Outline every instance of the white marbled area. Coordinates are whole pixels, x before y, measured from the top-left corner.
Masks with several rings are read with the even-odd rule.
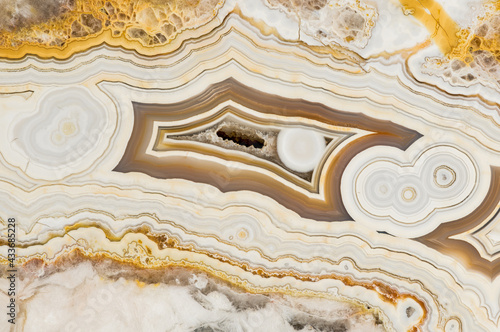
[[[477,272],[465,270],[457,261],[412,241],[379,234],[361,222],[327,223],[305,220],[265,196],[245,191],[223,194],[211,186],[180,180],[156,180],[142,174],[118,174],[111,172],[122,155],[131,132],[133,117],[131,101],[170,103],[194,96],[211,84],[231,77],[252,87],[291,98],[301,98],[326,104],[348,112],[358,112],[417,130],[424,135],[398,161],[409,164],[430,145],[455,144],[473,157],[480,171],[500,164],[499,119],[496,107],[474,98],[467,99],[447,95],[430,86],[418,83],[405,71],[404,60],[397,56],[369,61],[360,65],[337,61],[327,55],[315,54],[305,47],[262,35],[234,14],[223,27],[209,34],[217,22],[183,33],[172,45],[173,54],[145,59],[130,52],[100,47],[61,62],[28,57],[21,61],[1,62],[2,92],[0,99],[2,108],[0,149],[2,156],[0,195],[5,206],[0,215],[3,220],[13,215],[19,220],[19,243],[37,243],[58,235],[46,245],[34,245],[19,251],[20,256],[43,254],[52,259],[65,246],[79,246],[94,252],[110,252],[145,259],[145,254],[136,254],[139,239],[152,248],[156,245],[140,234],[129,234],[118,243],[109,241],[101,230],[94,228],[73,230],[66,236],[65,225],[93,222],[122,235],[140,223],[160,233],[169,234],[197,247],[271,269],[290,269],[305,273],[345,273],[362,280],[381,280],[404,292],[415,294],[428,306],[429,317],[423,328],[432,331],[451,330],[451,325],[461,323],[462,331],[496,331],[499,326],[499,279],[490,280]],[[109,118],[94,147],[75,159],[82,162],[51,168],[35,157],[35,149],[21,149],[12,130],[21,120],[17,116],[40,112],[44,96],[75,86],[80,84],[104,109]],[[342,283],[332,280],[311,284],[292,280],[266,280],[223,266],[226,272],[241,275],[254,286],[292,285],[303,290],[314,289],[319,292],[337,292],[340,297],[367,303],[382,310],[395,331],[408,327],[405,302],[392,306],[381,301],[376,292],[354,287],[343,287]],[[220,266],[218,262],[201,255],[193,257],[156,249],[150,257],[161,259],[180,258],[204,261],[209,266]],[[457,207],[456,213],[467,214],[484,194],[490,175],[486,170],[479,173],[478,193],[472,204]],[[478,93],[487,100],[497,102],[500,97],[491,89],[472,87],[466,94]],[[282,24],[292,36],[292,22],[274,18],[274,12],[266,12],[266,23]],[[199,36],[209,33],[195,43],[181,44],[181,40]],[[374,156],[367,151],[359,156],[365,162]],[[413,75],[419,75],[420,67],[410,64]],[[95,122],[85,120],[78,128],[87,128]],[[1,247],[0,254],[5,257],[7,247]],[[412,58],[422,60],[422,51]],[[59,128],[56,121],[49,125]],[[227,13],[227,6],[220,13]]]
[[[463,27],[467,27],[475,25],[477,19],[480,15],[483,8],[483,5],[487,3],[487,1],[481,0],[467,0],[466,4],[452,0],[438,0],[438,2],[443,8],[450,17],[459,25]]]
[[[298,23],[299,40],[304,35],[318,43],[328,45],[337,44],[348,48],[361,49],[366,45],[371,36],[371,31],[377,19],[377,12],[375,8],[363,1],[347,0],[333,1],[329,0],[323,1],[311,1],[302,3],[282,1],[270,0],[265,0],[266,5],[284,12],[291,18]]]
[[[323,293],[340,300],[347,300],[367,305],[380,311],[383,320],[387,329],[394,331],[406,330],[421,319],[422,311],[419,304],[412,300],[399,300],[393,305],[380,299],[378,292],[357,286],[346,287],[343,283],[333,279],[327,279],[311,282],[301,282],[291,277],[277,278],[263,278],[207,257],[207,255],[169,249],[160,249],[144,235],[131,233],[125,235],[120,242],[107,240],[105,234],[97,228],[91,227],[68,232],[67,236],[55,238],[48,243],[44,245],[45,255],[49,260],[53,252],[78,248],[95,253],[105,252],[138,262],[152,264],[168,261],[194,262],[198,265],[215,267],[219,273],[224,273],[253,288],[268,289],[274,291],[291,291]],[[317,244],[310,244],[304,247],[310,251],[325,250],[311,261],[303,261],[299,263],[290,257],[280,257],[276,263],[272,263],[262,258],[253,250],[246,254],[233,248],[225,253],[224,247],[229,247],[213,239],[201,240],[199,235],[181,235],[186,241],[209,251],[224,255],[232,255],[244,261],[253,261],[252,265],[261,266],[265,264],[267,268],[275,270],[292,270],[307,273],[320,270],[322,274],[332,272],[332,265],[328,257],[333,248],[342,248],[342,250],[357,251],[357,245],[332,245],[331,249],[323,248]],[[390,285],[405,293],[418,294],[420,300],[425,299],[427,310],[433,305],[432,298],[416,283],[403,282],[395,277]],[[354,277],[360,273],[349,257],[341,260],[336,268],[341,274]],[[438,308],[434,308],[430,311],[434,313],[424,325],[425,328],[436,330],[436,324],[440,324],[438,317]],[[362,275],[365,280],[384,280],[388,277],[376,272],[363,271]],[[415,308],[414,314],[410,317],[405,313],[408,307]],[[256,241],[252,233],[248,241]],[[29,255],[29,251],[23,251],[22,255]],[[378,264],[373,260],[370,264]],[[304,256],[310,257],[305,251]],[[178,231],[175,237],[180,236]],[[243,231],[239,228],[238,233]]]
[[[397,53],[402,50],[409,49],[425,42],[430,37],[427,29],[411,16],[405,15],[400,3],[396,1],[376,0],[374,1],[376,8],[378,17],[370,38],[366,46],[355,50],[360,55],[365,58],[376,57],[383,52],[392,53]],[[395,30],[399,33],[394,33]]]
[[[347,302],[318,298],[283,296],[278,294],[264,295],[256,295],[236,290],[216,282],[202,273],[179,270],[166,270],[162,279],[167,281],[146,284],[121,277],[107,278],[99,275],[90,263],[80,263],[65,270],[46,276],[43,270],[32,276],[25,276],[24,280],[18,282],[18,301],[22,314],[18,316],[16,324],[20,330],[27,332],[44,331],[78,332],[91,331],[170,331],[175,332],[208,331],[330,331],[386,331],[382,323],[376,324],[377,311],[363,311],[360,307]],[[121,274],[120,267],[106,271],[112,276]],[[2,302],[6,298],[5,294],[0,294]]]

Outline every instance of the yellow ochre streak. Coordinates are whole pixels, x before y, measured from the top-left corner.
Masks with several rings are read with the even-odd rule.
[[[458,35],[460,28],[457,24],[446,12],[440,4],[433,0],[399,0],[405,11],[407,13],[413,16],[421,22],[431,34],[431,36],[434,42],[440,49],[442,53],[446,55],[449,54],[458,43],[459,39]]]

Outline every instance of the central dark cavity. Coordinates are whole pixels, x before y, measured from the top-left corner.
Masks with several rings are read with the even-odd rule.
[[[253,147],[258,149],[262,149],[265,143],[265,140],[255,135],[247,134],[238,132],[234,130],[226,128],[220,128],[216,133],[217,136],[225,140],[229,140],[239,145],[247,147]]]

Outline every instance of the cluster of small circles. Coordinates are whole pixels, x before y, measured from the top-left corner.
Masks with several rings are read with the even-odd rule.
[[[228,237],[230,241],[236,240],[234,241],[245,241],[243,242],[249,241],[253,239],[253,231],[250,229],[246,227],[240,227],[233,232],[232,231]]]
[[[435,185],[440,188],[449,188],[455,183],[456,179],[456,172],[450,167],[446,165],[441,165],[434,169],[433,176],[433,180]],[[413,187],[409,186],[404,188],[401,192],[401,196],[404,202],[409,202],[414,201],[417,196],[417,190]]]
[[[74,136],[75,136],[78,131],[78,126],[76,122],[69,118],[67,118],[60,121],[58,128],[52,132],[52,134],[51,139],[54,144],[58,145],[63,144],[65,143],[67,138]]]
[[[372,160],[363,166],[358,164],[357,169],[353,194],[362,214],[369,217],[385,223],[385,227],[392,227],[392,232],[399,228],[404,235],[404,227],[411,225],[416,228],[425,221],[431,220],[438,220],[435,216],[453,205],[464,201],[471,193],[477,182],[477,170],[471,157],[459,149],[451,146],[437,146],[428,149],[417,158],[412,165],[404,165],[400,162],[390,159]],[[344,185],[343,190],[349,190]],[[382,226],[374,226],[378,228]]]

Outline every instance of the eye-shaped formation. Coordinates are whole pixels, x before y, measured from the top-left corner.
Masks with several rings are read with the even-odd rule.
[[[180,103],[170,104],[154,104],[134,103],[134,129],[123,158],[114,170],[121,172],[142,172],[158,178],[184,178],[192,181],[209,183],[223,191],[252,190],[269,196],[305,217],[328,221],[349,219],[342,202],[340,190],[340,177],[352,156],[373,145],[384,144],[404,148],[420,136],[417,132],[388,122],[332,109],[322,104],[309,102],[299,99],[288,99],[247,87],[232,79],[211,86],[204,92]]]
[[[0,114],[0,308],[0,330],[33,331],[394,331],[495,332],[500,330],[500,83],[499,5],[489,1],[283,0],[108,0],[104,1],[64,0],[12,0],[0,4]]]

